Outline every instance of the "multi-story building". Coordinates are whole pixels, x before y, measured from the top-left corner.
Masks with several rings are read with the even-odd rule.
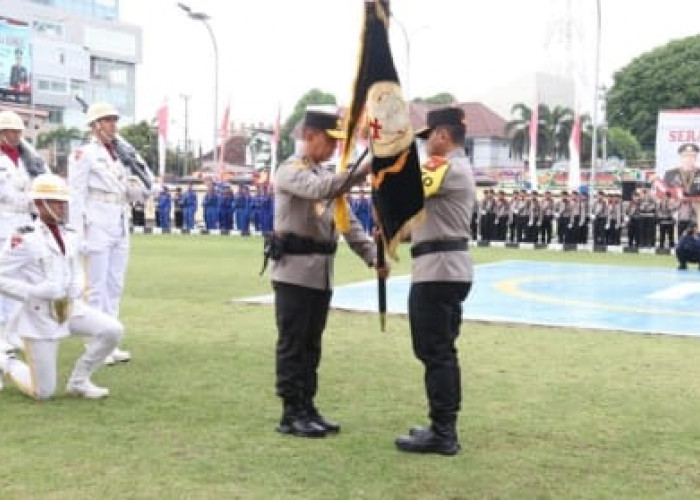
[[[0,52],[5,49],[5,60],[18,51],[11,43],[27,43],[29,55],[24,60],[29,63],[31,99],[13,99],[11,94],[0,94],[0,108],[9,108],[20,112],[28,123],[38,115],[47,116],[49,126],[59,126],[84,128],[83,111],[75,96],[79,96],[88,103],[99,100],[107,100],[120,110],[122,124],[134,123],[135,112],[135,70],[142,57],[142,35],[140,27],[119,22],[119,0],[14,0],[4,2],[0,17],[1,24],[26,27],[27,39],[23,40],[0,37]],[[9,84],[7,73],[0,65],[0,87]],[[10,66],[6,63],[5,70]]]

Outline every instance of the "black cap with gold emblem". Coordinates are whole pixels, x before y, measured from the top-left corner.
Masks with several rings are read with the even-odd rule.
[[[463,126],[466,130],[466,121],[464,111],[458,107],[449,107],[445,108],[440,108],[429,111],[427,115],[427,126],[416,133],[416,136],[422,139],[427,139],[430,134],[436,127],[444,125],[451,126]]]
[[[340,125],[340,117],[336,114],[315,110],[307,110],[305,116],[303,126],[314,129],[324,131],[331,137],[335,139],[345,139],[345,134]]]
[[[692,153],[690,152],[697,154],[700,152],[700,148],[698,145],[691,143],[687,143],[682,145],[681,145],[678,150],[679,155],[680,154],[687,153]]]

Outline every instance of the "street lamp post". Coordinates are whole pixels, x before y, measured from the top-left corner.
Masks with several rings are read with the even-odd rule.
[[[592,140],[591,163],[591,168],[589,186],[589,191],[592,193],[595,189],[595,181],[597,150],[597,131],[598,109],[599,85],[600,48],[601,28],[601,5],[600,0],[596,0],[596,48],[594,68],[594,92],[592,126]]]
[[[184,94],[179,95],[184,101],[184,161],[183,169],[184,171],[183,175],[188,175],[189,173],[188,165],[189,153],[189,147],[188,124],[188,103],[191,96]]]
[[[217,139],[218,135],[218,74],[219,70],[218,57],[218,48],[214,34],[208,21],[211,17],[205,13],[193,11],[190,7],[182,3],[177,3],[178,7],[182,9],[191,19],[202,22],[205,26],[211,39],[214,53],[214,109],[213,118],[214,122],[213,131],[213,161],[216,166],[218,162]]]

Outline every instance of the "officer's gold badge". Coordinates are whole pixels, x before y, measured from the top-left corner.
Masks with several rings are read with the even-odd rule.
[[[382,158],[395,156],[407,149],[413,141],[413,133],[407,104],[402,97],[401,88],[396,82],[382,81],[372,85],[368,93],[366,114],[372,153],[377,157]]]

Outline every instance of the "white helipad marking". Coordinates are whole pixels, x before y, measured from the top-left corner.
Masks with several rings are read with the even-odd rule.
[[[647,298],[655,300],[675,301],[682,300],[691,295],[700,294],[700,282],[695,283],[684,283],[678,284],[665,288],[647,296]]]

